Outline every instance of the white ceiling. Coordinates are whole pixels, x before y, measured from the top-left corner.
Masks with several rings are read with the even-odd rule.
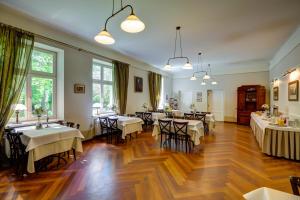
[[[108,30],[116,40],[116,44],[110,47],[117,51],[140,60],[157,67],[161,69],[172,54],[174,46],[175,28],[178,24],[182,27],[183,54],[190,57],[195,66],[197,59],[197,52],[202,51],[205,63],[211,63],[213,70],[226,72],[232,65],[247,68],[256,66],[258,72],[262,66],[267,70],[267,63],[283,43],[300,24],[300,0],[294,0],[184,0],[146,0],[128,1],[124,0],[124,4],[132,3],[136,14],[146,25],[145,31],[137,34],[129,34],[120,30],[120,24],[130,12],[126,11],[109,21]],[[112,0],[5,0],[0,1],[15,9],[21,10],[31,16],[65,31],[93,41],[94,36],[101,30],[107,17],[111,15]],[[175,61],[174,66],[182,63]],[[118,0],[114,1],[119,5]]]

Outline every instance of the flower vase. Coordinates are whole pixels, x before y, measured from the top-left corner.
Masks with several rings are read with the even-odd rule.
[[[38,118],[38,120],[36,124],[36,129],[42,129],[41,116],[37,116]]]

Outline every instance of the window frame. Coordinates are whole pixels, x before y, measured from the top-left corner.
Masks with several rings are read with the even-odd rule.
[[[100,102],[98,102],[103,104],[103,101],[104,85],[111,85],[112,87],[112,104],[114,104],[114,68],[112,63],[107,62],[95,59],[93,59],[92,66],[92,97],[93,99],[94,94],[93,85],[96,84],[100,84]],[[104,68],[107,68],[111,69],[112,73],[112,81],[110,81],[104,80]],[[100,66],[100,79],[94,79],[93,75],[94,65]],[[112,110],[105,110],[103,109],[105,108],[101,109],[99,113],[102,114],[113,112]],[[92,106],[92,115],[94,115],[94,109]],[[93,100],[92,99],[92,104],[93,104]]]
[[[25,85],[26,89],[26,105],[27,109],[25,113],[25,118],[21,118],[20,121],[30,121],[38,119],[36,118],[38,117],[32,115],[32,87],[31,89],[32,78],[36,77],[37,78],[41,78],[52,79],[53,81],[53,94],[52,99],[53,105],[53,115],[48,117],[51,119],[55,119],[57,116],[57,52],[37,47],[34,47],[33,50],[40,51],[40,52],[49,53],[53,55],[53,72],[51,73],[46,72],[36,71],[32,69],[32,65],[30,65],[29,71],[27,76]]]

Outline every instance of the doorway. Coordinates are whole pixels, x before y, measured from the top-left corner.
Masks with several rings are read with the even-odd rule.
[[[212,113],[214,116],[216,121],[224,121],[224,91],[222,90],[207,90],[207,111]]]

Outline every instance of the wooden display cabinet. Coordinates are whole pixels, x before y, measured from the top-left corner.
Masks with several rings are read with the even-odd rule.
[[[250,123],[251,112],[256,112],[254,111],[260,110],[262,105],[265,104],[265,99],[266,91],[264,86],[256,85],[244,85],[240,87],[239,87],[237,91],[237,123],[243,125],[249,125]]]

